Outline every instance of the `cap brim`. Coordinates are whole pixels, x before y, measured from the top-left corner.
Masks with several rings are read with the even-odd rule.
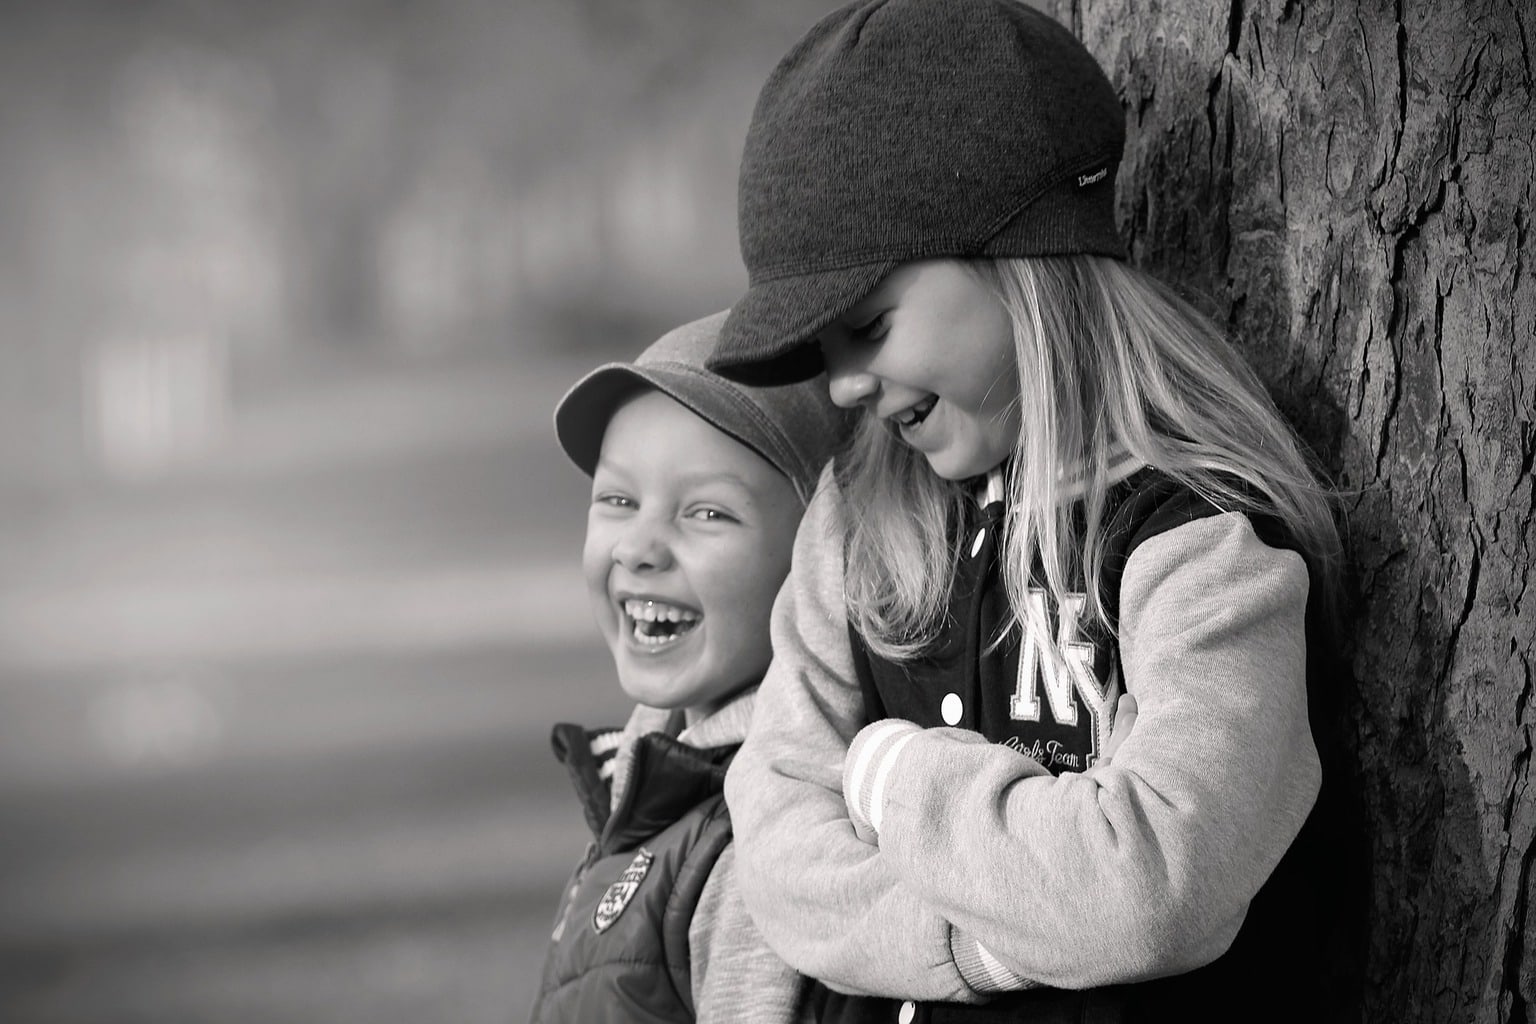
[[[817,335],[860,301],[899,264],[892,260],[761,282],[752,286],[729,313],[707,367],[720,375],[753,387],[795,383],[812,378],[824,369],[820,351],[814,343]]]
[[[555,408],[554,423],[558,441],[570,459],[589,476],[595,472],[608,424],[620,405],[639,392],[655,390],[671,398],[713,426],[759,454],[787,475],[792,475],[761,436],[755,436],[742,419],[740,399],[729,396],[723,383],[712,385],[698,373],[684,373],[665,365],[610,363],[594,369],[570,388]]]
[[[656,385],[632,364],[610,363],[594,369],[579,380],[569,389],[556,406],[554,421],[557,439],[569,458],[588,476],[594,473],[609,418],[620,403],[631,394]]]

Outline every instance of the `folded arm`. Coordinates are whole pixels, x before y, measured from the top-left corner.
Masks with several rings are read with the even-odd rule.
[[[1253,898],[1299,830],[1316,796],[1321,774],[1306,717],[1304,615],[1308,579],[1299,555],[1265,546],[1240,514],[1227,514],[1187,524],[1146,542],[1133,553],[1122,580],[1120,642],[1125,685],[1138,702],[1138,722],[1110,764],[1051,779],[1023,755],[964,730],[938,729],[884,737],[879,804],[866,809],[878,827],[883,866],[998,961],[1004,971],[1060,987],[1079,988],[1180,973],[1210,962],[1229,947]]]

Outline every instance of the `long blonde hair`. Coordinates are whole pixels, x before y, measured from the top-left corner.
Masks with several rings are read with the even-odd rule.
[[[1183,483],[1221,509],[1277,518],[1294,536],[1325,602],[1331,601],[1336,582],[1339,544],[1326,489],[1320,485],[1303,448],[1255,375],[1209,320],[1152,277],[1114,259],[1082,255],[974,261],[963,264],[993,290],[1011,317],[1018,370],[1020,431],[1007,476],[1008,496],[1001,564],[1015,623],[1025,630],[1028,588],[1044,586],[1059,607],[1079,570],[1088,585],[1086,613],[1103,626],[1112,625],[1098,583],[1106,545],[1105,503],[1117,466],[1128,456]],[[923,458],[866,415],[835,470],[847,505],[845,589],[850,620],[873,652],[895,661],[911,658],[929,649],[942,630],[959,554],[957,531],[968,501],[968,485],[939,478]],[[1082,530],[1073,525],[1076,500],[1081,500]],[[1056,656],[1054,636],[1037,636]]]

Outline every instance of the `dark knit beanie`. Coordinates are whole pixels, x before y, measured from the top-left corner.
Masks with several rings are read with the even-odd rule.
[[[1094,254],[1126,258],[1114,217],[1114,180],[1124,143],[1124,116],[1116,93],[1093,57],[1069,31],[1047,16],[1015,0],[857,0],[821,20],[781,61],[759,95],[745,144],[739,180],[739,232],[750,288],[731,313],[708,365],[722,374],[752,382],[803,380],[822,368],[814,336],[845,313],[900,264],[922,259]]]

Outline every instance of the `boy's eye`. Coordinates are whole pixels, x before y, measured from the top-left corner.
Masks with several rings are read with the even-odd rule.
[[[700,507],[692,510],[688,513],[689,517],[698,520],[708,522],[735,523],[739,521],[736,517],[721,509],[713,507]]]
[[[606,493],[594,496],[594,504],[603,505],[615,508],[636,508],[636,503],[630,497],[620,494]]]

